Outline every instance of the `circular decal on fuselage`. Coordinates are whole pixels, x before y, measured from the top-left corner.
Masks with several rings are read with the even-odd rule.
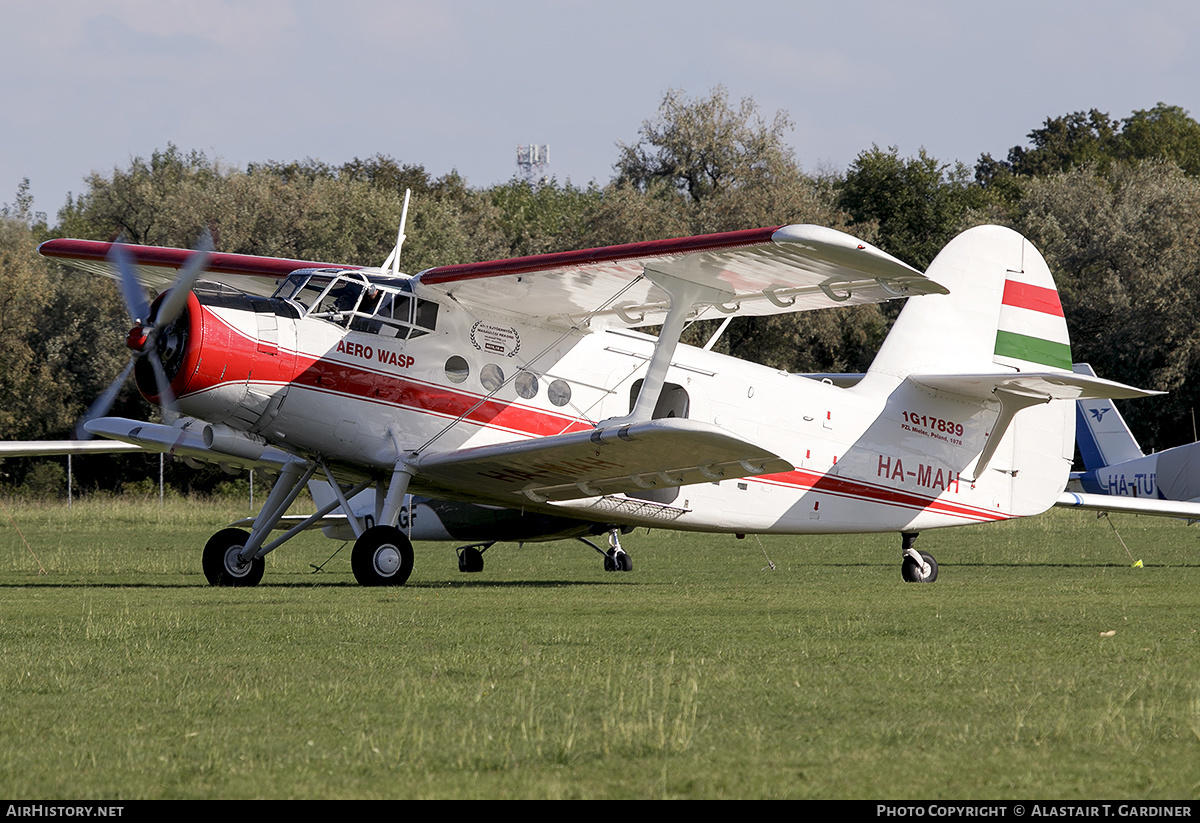
[[[481,321],[477,321],[472,327],[470,334],[471,341],[475,348],[484,353],[507,357],[515,356],[519,351],[521,342],[519,334],[514,327],[497,325]]]

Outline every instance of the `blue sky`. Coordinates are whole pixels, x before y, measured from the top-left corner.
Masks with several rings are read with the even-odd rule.
[[[1200,113],[1200,3],[1014,0],[1000,4],[922,0],[890,2],[663,2],[344,0],[204,0],[43,0],[0,4],[0,50],[7,62],[0,79],[0,202],[12,202],[21,179],[30,178],[35,207],[51,217],[92,170],[104,172],[172,143],[240,168],[253,161],[316,158],[334,164],[382,153],[440,175],[454,168],[476,187],[512,178],[517,143],[550,144],[550,174],[579,184],[610,179],[619,141],[632,142],[669,88],[701,96],[720,83],[734,99],[752,96],[767,119],[784,109],[796,124],[788,138],[805,170],[844,170],[859,152],[876,144],[973,165],[982,151],[1001,156],[1050,116],[1096,107],[1118,119],[1162,101]]]

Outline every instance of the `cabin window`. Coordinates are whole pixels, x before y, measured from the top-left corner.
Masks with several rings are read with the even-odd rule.
[[[516,376],[514,383],[517,394],[524,399],[531,399],[537,395],[538,389],[538,377],[531,372],[523,371]]]
[[[469,375],[470,371],[469,365],[463,357],[455,355],[449,358],[445,364],[445,373],[447,378],[450,382],[458,384],[465,382]]]
[[[316,277],[311,269],[294,273],[288,277],[276,290],[273,296],[296,303],[306,310],[313,306],[328,284],[328,277]]]
[[[489,364],[484,366],[480,373],[480,381],[482,385],[489,393],[497,390],[504,384],[504,374],[502,369],[498,366],[494,364]]]
[[[548,386],[548,397],[553,405],[558,406],[564,406],[570,402],[572,392],[569,384],[565,381],[560,379],[556,379]]]
[[[351,329],[402,339],[412,339],[435,331],[439,306],[436,302],[413,298],[410,294],[379,290],[374,298],[364,301],[351,324]]]

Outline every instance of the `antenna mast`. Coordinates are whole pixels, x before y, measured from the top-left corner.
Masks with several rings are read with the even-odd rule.
[[[519,174],[524,181],[532,185],[540,185],[548,182],[549,178],[545,174],[545,168],[549,162],[549,145],[530,144],[530,145],[518,145],[516,151],[516,162],[519,170]]]

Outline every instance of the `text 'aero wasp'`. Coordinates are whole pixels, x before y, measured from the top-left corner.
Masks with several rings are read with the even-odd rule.
[[[993,225],[971,229],[949,243],[924,273],[840,231],[809,225],[791,225],[429,269],[409,277],[398,270],[398,246],[381,268],[68,240],[47,241],[41,254],[120,279],[135,325],[129,337],[138,389],[179,416],[170,426],[106,417],[104,402],[85,426],[89,432],[190,459],[274,471],[279,477],[249,529],[220,530],[204,548],[203,566],[212,584],[255,584],[263,575],[264,557],[306,527],[355,540],[350,565],[362,584],[403,584],[413,568],[412,540],[534,540],[609,534],[606,568],[632,568],[616,535],[635,526],[724,533],[901,533],[903,577],[917,582],[936,578],[937,563],[912,545],[919,530],[1034,515],[1061,501],[1073,453],[1075,399],[1086,397],[1136,397],[1151,393],[1072,371],[1066,324],[1050,272],[1040,254],[1019,234]],[[678,341],[690,321],[816,310],[899,298],[908,300],[868,372],[850,387],[760,366]],[[285,513],[308,483],[318,512],[302,519]],[[458,556],[464,571],[483,568],[477,545]],[[141,284],[170,288],[148,307],[141,296]],[[658,326],[657,338],[636,330]]]

